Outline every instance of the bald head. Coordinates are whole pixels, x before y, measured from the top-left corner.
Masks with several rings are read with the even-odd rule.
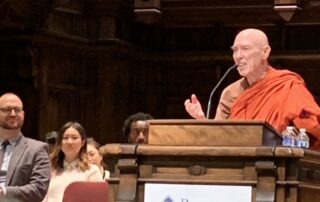
[[[23,107],[23,104],[21,100],[16,94],[12,93],[7,93],[3,94],[0,98],[0,108],[1,108],[3,104],[8,102],[12,102],[16,103],[22,107]]]
[[[238,34],[235,39],[235,43],[239,41],[248,40],[252,42],[254,44],[260,47],[269,46],[269,42],[267,37],[265,33],[260,30],[251,28],[243,30],[239,33]]]
[[[238,71],[241,76],[246,77],[249,84],[251,84],[260,79],[264,76],[269,66],[268,62],[268,58],[271,51],[269,44],[268,39],[265,33],[260,30],[251,28],[250,29],[246,29],[240,32],[235,38],[234,43],[232,47],[233,53],[233,58],[238,67]]]
[[[10,93],[4,93],[0,98],[0,129],[2,129],[6,130],[6,132],[2,131],[2,135],[1,133],[2,138],[8,138],[16,136],[19,132],[22,126],[24,121],[24,117],[23,104],[21,100],[16,94]]]

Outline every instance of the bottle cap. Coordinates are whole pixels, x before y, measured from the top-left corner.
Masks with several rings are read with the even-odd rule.
[[[306,132],[306,129],[304,128],[300,128],[299,131],[302,132]]]
[[[294,126],[287,126],[287,129],[290,130],[294,130]]]

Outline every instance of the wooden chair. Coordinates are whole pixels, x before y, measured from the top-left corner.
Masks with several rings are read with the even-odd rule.
[[[76,181],[68,185],[64,192],[63,201],[64,202],[108,202],[109,200],[109,187],[108,182],[102,181],[99,182],[95,181]]]

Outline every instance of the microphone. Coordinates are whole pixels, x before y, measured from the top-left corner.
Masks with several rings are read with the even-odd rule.
[[[213,89],[210,94],[208,103],[207,108],[206,118],[209,119],[210,117],[211,111],[211,107],[212,109],[211,103],[213,95],[217,89],[221,84],[222,82],[229,73],[232,70],[237,67],[237,64],[235,64],[230,67],[229,68],[221,78],[218,83],[217,83]]]

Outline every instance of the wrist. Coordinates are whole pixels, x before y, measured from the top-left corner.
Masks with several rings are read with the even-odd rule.
[[[204,115],[204,114],[200,115],[199,115],[196,117],[194,117],[198,120],[205,120],[206,118]]]

